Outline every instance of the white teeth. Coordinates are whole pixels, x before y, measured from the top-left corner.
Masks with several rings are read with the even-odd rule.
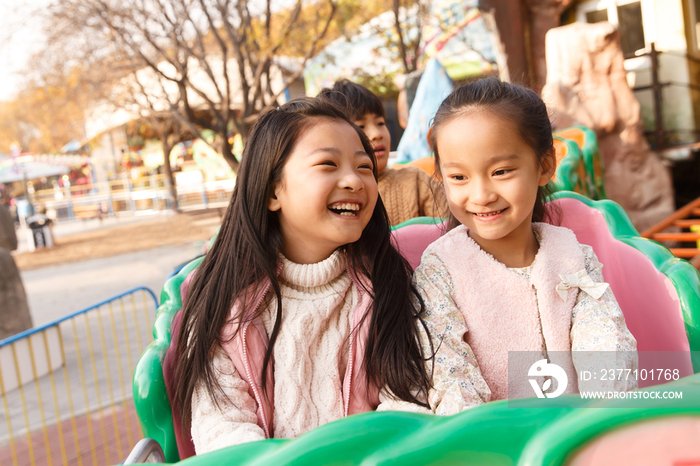
[[[333,209],[342,210],[360,211],[360,206],[359,204],[351,203],[339,203],[337,204],[333,204],[329,207]]]
[[[496,215],[501,213],[504,210],[500,210],[498,211],[487,213],[475,213],[476,216],[483,217],[488,217]]]
[[[342,212],[338,215],[343,216],[355,216],[355,214],[351,212]]]

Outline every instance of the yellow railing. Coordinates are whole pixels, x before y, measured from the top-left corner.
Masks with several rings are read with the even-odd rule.
[[[40,327],[26,331],[0,342],[0,390],[4,419],[0,419],[0,465],[78,464],[93,465],[115,464],[123,461],[142,434],[133,406],[131,384],[134,365],[152,338],[150,330],[157,306],[156,296],[148,288],[136,288]]]

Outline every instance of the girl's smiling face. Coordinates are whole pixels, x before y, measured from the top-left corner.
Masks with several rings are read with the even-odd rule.
[[[359,136],[351,125],[345,122],[333,120],[317,120],[300,135],[284,166],[280,182],[272,185],[273,193],[268,202],[269,211],[277,211],[283,238],[282,252],[290,261],[303,264],[319,262],[327,258],[338,247],[357,241],[371,218],[376,204],[378,193],[371,157],[365,152]]]
[[[471,237],[486,251],[502,262],[515,248],[524,247],[523,257],[529,258],[533,245],[537,249],[531,225],[532,215],[539,187],[547,184],[554,172],[553,152],[542,159],[544,163],[540,164],[534,151],[522,138],[512,122],[493,115],[490,111],[477,110],[454,118],[443,126],[437,136],[441,172],[450,210],[458,221],[469,228]]]

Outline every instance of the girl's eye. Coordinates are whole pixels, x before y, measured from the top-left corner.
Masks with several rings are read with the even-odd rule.
[[[326,161],[322,162],[318,165],[323,165],[335,167],[337,166],[335,162],[331,161]]]
[[[501,169],[494,172],[494,176],[501,176],[505,175],[511,171],[510,169]]]
[[[463,175],[451,175],[450,178],[456,181],[462,181],[466,180],[466,177]]]
[[[363,169],[367,169],[372,170],[373,168],[374,167],[370,164],[364,164],[359,166],[359,168]]]

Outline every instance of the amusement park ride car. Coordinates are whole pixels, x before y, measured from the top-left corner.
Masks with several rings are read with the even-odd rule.
[[[558,204],[562,213],[561,224],[573,230],[581,243],[591,245],[604,265],[605,280],[610,284],[638,345],[640,370],[661,369],[655,355],[673,352],[680,379],[673,382],[640,380],[640,391],[682,391],[682,399],[650,399],[633,405],[627,400],[583,400],[576,394],[548,400],[546,408],[538,398],[490,402],[450,417],[397,412],[377,412],[351,416],[320,427],[292,440],[273,439],[235,446],[188,459],[185,464],[221,464],[226,465],[275,464],[385,464],[556,465],[655,464],[700,465],[700,373],[700,308],[700,274],[691,264],[672,255],[664,246],[639,236],[621,207],[605,198],[594,135],[584,128],[572,128],[556,141],[560,163],[553,186],[557,192],[550,202]],[[163,359],[171,343],[171,323],[182,306],[180,287],[186,276],[199,265],[201,259],[193,261],[165,284],[153,330],[155,339],[143,355],[135,370],[133,387],[135,404],[145,436],[158,441],[168,462],[177,462],[183,456],[176,439],[172,412],[164,382]],[[421,218],[404,223],[393,231],[395,245],[415,269],[426,246],[442,234],[440,220]]]

